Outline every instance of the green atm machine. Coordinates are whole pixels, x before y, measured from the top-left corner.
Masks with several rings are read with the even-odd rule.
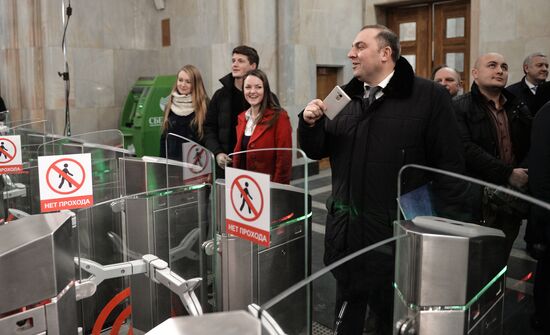
[[[120,121],[120,130],[123,132],[125,148],[135,152],[138,157],[146,155],[153,156],[159,156],[160,146],[161,127],[163,118],[163,107],[166,101],[165,97],[169,96],[172,88],[176,81],[176,76],[140,77],[133,86],[125,102]]]

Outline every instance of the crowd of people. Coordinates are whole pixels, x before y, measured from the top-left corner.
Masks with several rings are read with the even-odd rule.
[[[547,55],[537,52],[527,55],[523,63],[524,77],[518,82],[507,86],[509,69],[505,56],[497,53],[486,53],[477,58],[471,72],[474,83],[467,89],[458,71],[444,64],[435,68],[430,80],[416,76],[412,66],[400,55],[399,37],[384,25],[367,25],[358,32],[347,55],[352,64],[353,78],[342,87],[351,100],[333,120],[325,116],[326,107],[321,99],[312,99],[298,116],[298,139],[301,147],[311,159],[329,158],[332,170],[332,193],[327,202],[324,262],[328,265],[356,251],[392,236],[396,211],[397,177],[400,169],[406,164],[418,164],[466,175],[529,194],[550,204],[550,84],[547,80],[549,63]],[[223,86],[208,98],[200,71],[194,65],[185,65],[177,72],[177,79],[165,107],[161,143],[161,156],[182,161],[181,143],[190,139],[204,146],[215,155],[218,176],[223,176],[224,167],[231,166],[269,174],[274,182],[290,184],[292,156],[289,150],[256,150],[271,148],[292,148],[292,130],[289,115],[280,105],[277,97],[271,90],[267,75],[258,68],[260,59],[255,48],[243,45],[232,49],[231,72],[219,80]],[[444,178],[430,180],[426,174],[410,173],[402,182],[403,193],[431,182],[433,191],[451,205],[449,209],[442,205],[440,215],[450,211],[468,211],[465,216],[472,222],[502,230],[506,236],[504,257],[508,258],[523,221],[528,222],[525,238],[530,254],[538,260],[534,289],[535,310],[531,322],[534,328],[550,333],[546,317],[550,316],[550,247],[550,212],[534,205],[529,212],[509,204],[495,203],[484,187],[468,187]],[[346,311],[341,320],[338,334],[362,334],[367,308],[377,317],[378,334],[392,334],[394,257],[391,250],[361,256],[332,271],[337,282],[336,315],[345,303]],[[468,198],[468,206],[451,206]],[[4,102],[0,97],[0,111],[5,110]]]
[[[231,72],[219,80],[223,86],[216,91],[210,100],[205,91],[201,75],[198,69],[192,65],[186,65],[177,73],[177,79],[165,108],[161,140],[161,156],[182,161],[182,143],[189,140],[201,144],[214,154],[217,165],[217,176],[223,176],[225,167],[232,166],[269,174],[274,182],[290,184],[292,161],[292,130],[288,114],[279,104],[277,96],[271,91],[267,75],[258,69],[259,59],[257,51],[251,47],[243,45],[233,49]],[[281,150],[261,150],[275,148]]]
[[[298,139],[300,146],[311,159],[329,158],[332,170],[332,193],[328,200],[325,239],[325,263],[330,264],[356,251],[392,236],[396,210],[397,176],[403,165],[418,164],[466,175],[550,201],[550,103],[547,56],[539,52],[528,55],[523,63],[524,78],[507,87],[509,67],[504,55],[486,52],[478,57],[471,71],[473,82],[470,88],[465,87],[459,72],[445,64],[435,68],[431,80],[416,76],[412,66],[400,55],[399,37],[385,26],[369,24],[359,31],[347,56],[352,63],[353,79],[342,87],[351,100],[333,120],[325,116],[326,107],[321,99],[313,99],[298,116]],[[166,141],[166,134],[174,133],[202,144],[215,155],[219,176],[227,166],[268,173],[275,182],[290,183],[292,158],[289,151],[254,151],[263,148],[292,148],[292,131],[289,116],[271,90],[266,73],[258,69],[259,55],[250,46],[238,46],[233,50],[231,72],[219,80],[223,84],[208,101],[199,71],[189,64],[178,71],[178,79],[165,110],[162,142],[169,143],[163,150],[172,158],[181,159],[181,151],[173,150],[181,142]],[[549,252],[545,245],[550,242],[548,213],[539,209],[529,212],[509,204],[496,203],[486,188],[463,184],[444,177],[431,179],[427,174],[411,172],[402,181],[403,192],[431,183],[432,191],[446,203],[435,209],[441,216],[453,211],[472,222],[502,230],[505,234],[504,259],[508,258],[523,221],[528,218],[529,225],[525,239],[530,247],[537,246],[538,265],[535,286],[535,312],[531,321],[534,328],[543,329],[545,316],[550,315],[550,277]],[[339,334],[362,334],[367,308],[377,317],[378,334],[391,334],[393,297],[392,279],[394,270],[393,250],[360,256],[333,271],[337,283],[336,314],[345,304],[346,310],[338,330]]]

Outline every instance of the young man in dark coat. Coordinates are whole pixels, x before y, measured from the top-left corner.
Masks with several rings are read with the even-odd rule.
[[[232,54],[232,68],[230,73],[219,80],[223,86],[215,92],[209,104],[204,125],[205,135],[205,147],[214,154],[219,168],[216,170],[220,173],[227,163],[232,162],[228,154],[232,153],[236,141],[236,134],[237,116],[250,107],[244,97],[242,90],[242,83],[244,75],[249,71],[257,68],[259,63],[259,56],[255,49],[248,46],[242,45],[233,49]]]
[[[523,66],[524,77],[518,82],[507,87],[507,90],[516,97],[522,99],[527,105],[534,117],[537,111],[535,104],[535,96],[539,85],[545,82],[548,76],[548,69],[549,63],[546,55],[540,52],[536,52],[529,55],[524,59]]]
[[[317,159],[329,156],[332,168],[332,195],[327,201],[328,212],[325,237],[325,263],[329,264],[349,254],[392,236],[392,224],[396,217],[397,180],[399,169],[406,164],[420,164],[455,172],[463,173],[464,165],[457,124],[451,109],[451,99],[444,87],[429,80],[416,77],[411,66],[399,53],[400,47],[397,35],[384,26],[375,25],[364,27],[357,35],[348,54],[352,64],[354,78],[343,88],[352,100],[333,120],[327,119],[322,112],[327,108],[319,98],[311,101],[300,115],[298,134],[301,147],[310,158]],[[392,247],[375,254],[369,253],[339,267],[333,273],[337,281],[337,311],[345,300],[348,306],[339,329],[339,334],[361,334],[367,306],[379,317],[381,334],[391,334],[393,297],[392,285],[394,265]],[[409,169],[402,183],[403,193],[428,183],[426,175],[417,170]],[[445,189],[448,197],[459,197],[463,192],[447,180],[439,178],[436,187]]]
[[[531,116],[530,111],[522,100],[515,97],[504,88],[508,77],[508,66],[503,56],[496,53],[489,53],[479,57],[476,61],[472,73],[474,80],[470,92],[454,99],[453,104],[457,117],[465,150],[466,168],[469,175],[476,178],[499,185],[509,185],[519,189],[526,189],[528,178],[525,159],[529,149],[530,138]],[[518,234],[522,218],[504,206],[494,206],[486,201],[482,202],[483,188],[476,187],[472,197],[477,205],[477,210],[474,215],[483,225],[503,230],[506,236],[506,258],[511,251],[514,241]]]

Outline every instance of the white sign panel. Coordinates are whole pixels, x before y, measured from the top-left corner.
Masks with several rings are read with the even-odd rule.
[[[253,242],[263,246],[269,246],[270,238],[270,175],[227,167],[225,170],[226,180],[226,231],[231,234]]]
[[[87,207],[93,205],[93,198],[91,154],[81,154],[46,156],[38,157],[39,180],[41,212],[46,212]]]
[[[210,153],[203,147],[195,143],[189,142],[184,143],[182,148],[183,156],[183,160],[186,164],[183,170],[183,175],[184,183],[188,184],[191,183],[196,184],[208,181],[212,172],[212,165]]]
[[[19,174],[23,172],[22,159],[20,135],[16,135],[14,136],[0,136],[0,174]]]

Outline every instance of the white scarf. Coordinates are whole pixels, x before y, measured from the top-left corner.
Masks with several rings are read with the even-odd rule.
[[[195,110],[193,109],[192,96],[190,95],[180,95],[175,90],[172,94],[172,100],[171,111],[179,116],[186,116],[191,114]]]

